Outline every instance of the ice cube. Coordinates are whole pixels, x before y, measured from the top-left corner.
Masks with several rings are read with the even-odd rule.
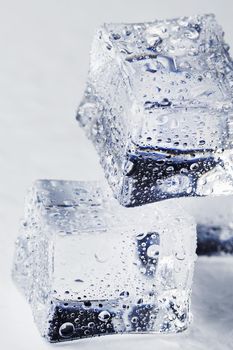
[[[197,225],[197,255],[214,255],[233,254],[233,196],[217,196],[215,197],[190,198],[178,200],[187,212],[195,217]]]
[[[105,24],[96,33],[91,51],[89,76],[85,96],[78,110],[77,119],[97,148],[104,171],[116,197],[124,206],[133,206],[174,197],[233,193],[232,128],[233,113],[232,102],[233,76],[233,64],[228,52],[229,48],[223,40],[223,31],[216,21],[214,15],[204,15],[138,24]]]
[[[195,224],[193,218],[186,214],[179,205],[166,202],[133,208],[125,208],[118,203],[102,184],[82,182],[38,180],[29,193],[21,232],[17,240],[13,272],[13,278],[31,304],[35,321],[42,335],[52,342],[56,342],[104,334],[142,332],[172,333],[186,329],[190,320],[190,296],[196,245]]]

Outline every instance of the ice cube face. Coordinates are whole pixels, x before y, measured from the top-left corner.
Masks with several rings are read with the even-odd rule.
[[[13,272],[13,278],[31,304],[35,321],[42,335],[52,342],[56,342],[100,335],[123,333],[165,333],[180,332],[187,328],[190,320],[190,296],[196,245],[194,220],[184,212],[179,205],[166,202],[135,208],[125,208],[117,202],[102,184],[80,182],[39,180],[35,184],[27,197],[25,215],[20,234],[17,240]]]
[[[134,206],[169,198],[185,196],[200,196],[214,194],[228,194],[233,192],[232,149],[232,113],[233,65],[228,52],[229,48],[223,40],[223,32],[212,14],[140,24],[106,24],[99,29],[94,38],[90,59],[90,69],[85,96],[78,110],[77,119],[97,148],[104,171],[116,197],[124,206]]]
[[[233,196],[217,196],[215,197],[190,198],[178,200],[179,202],[187,212],[195,218],[197,225],[197,255],[233,255]]]

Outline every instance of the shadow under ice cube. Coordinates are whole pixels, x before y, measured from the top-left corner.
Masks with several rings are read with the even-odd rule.
[[[187,212],[195,218],[197,225],[197,255],[233,255],[233,196],[215,196],[217,197],[193,198],[180,199],[179,202]]]
[[[36,182],[28,195],[23,225],[16,244],[13,275],[15,281],[31,304],[35,321],[42,335],[52,342],[57,342],[98,335],[114,334],[118,333],[179,332],[187,328],[190,320],[190,296],[196,244],[195,239],[195,225],[192,218],[186,215],[178,205],[169,203],[150,204],[143,208],[123,208],[102,185],[95,183],[41,180]]]
[[[96,147],[107,178],[117,199],[125,206],[134,206],[169,198],[187,196],[200,196],[212,194],[224,194],[233,192],[232,146],[232,113],[233,64],[228,52],[229,48],[223,40],[223,32],[212,14],[175,19],[136,24],[107,24],[102,26],[95,35],[91,52],[89,77],[84,98],[78,110],[77,119]]]

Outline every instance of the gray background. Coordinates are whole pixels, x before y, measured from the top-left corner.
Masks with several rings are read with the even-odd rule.
[[[94,31],[102,22],[134,22],[211,12],[216,14],[226,33],[226,40],[233,48],[232,0],[198,0],[194,1],[180,0],[152,0],[83,1],[73,0],[40,0],[36,1],[16,0],[0,0],[0,116],[1,120],[0,135],[0,230],[0,325],[1,349],[36,350],[54,348],[40,338],[32,319],[30,309],[11,281],[10,274],[13,251],[19,220],[23,212],[23,201],[26,190],[36,178],[42,178],[92,180],[103,177],[95,151],[75,122],[75,111],[82,95],[87,74],[89,49]],[[200,349],[233,349],[233,265],[231,259],[201,259],[197,262],[193,296],[193,307],[194,321],[188,333],[172,336],[115,336],[82,341],[58,346],[59,348],[104,349]]]

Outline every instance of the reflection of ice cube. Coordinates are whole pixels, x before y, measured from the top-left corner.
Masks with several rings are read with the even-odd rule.
[[[168,203],[151,204],[141,208],[125,208],[119,205],[104,186],[97,183],[40,180],[35,183],[28,196],[23,226],[16,245],[13,274],[14,279],[27,298],[31,303],[35,320],[41,332],[49,341],[54,342],[103,334],[137,332],[177,332],[187,328],[190,316],[189,306],[195,250],[195,226],[192,218],[186,215],[179,206]],[[184,315],[182,319],[177,315],[176,308]],[[183,259],[180,259],[180,251],[184,252]]]
[[[229,254],[233,254],[233,196],[217,196],[215,197],[195,198],[180,199],[179,202],[187,212],[195,217],[197,224],[197,255],[206,255]]]
[[[233,68],[228,49],[223,39],[223,32],[212,14],[172,20],[138,24],[110,24],[102,26],[95,36],[91,52],[90,71],[85,96],[78,110],[77,118],[97,148],[107,178],[117,199],[125,206],[133,206],[173,197],[229,193],[233,193],[232,158],[229,154],[232,148],[232,121],[233,111],[232,106]]]

